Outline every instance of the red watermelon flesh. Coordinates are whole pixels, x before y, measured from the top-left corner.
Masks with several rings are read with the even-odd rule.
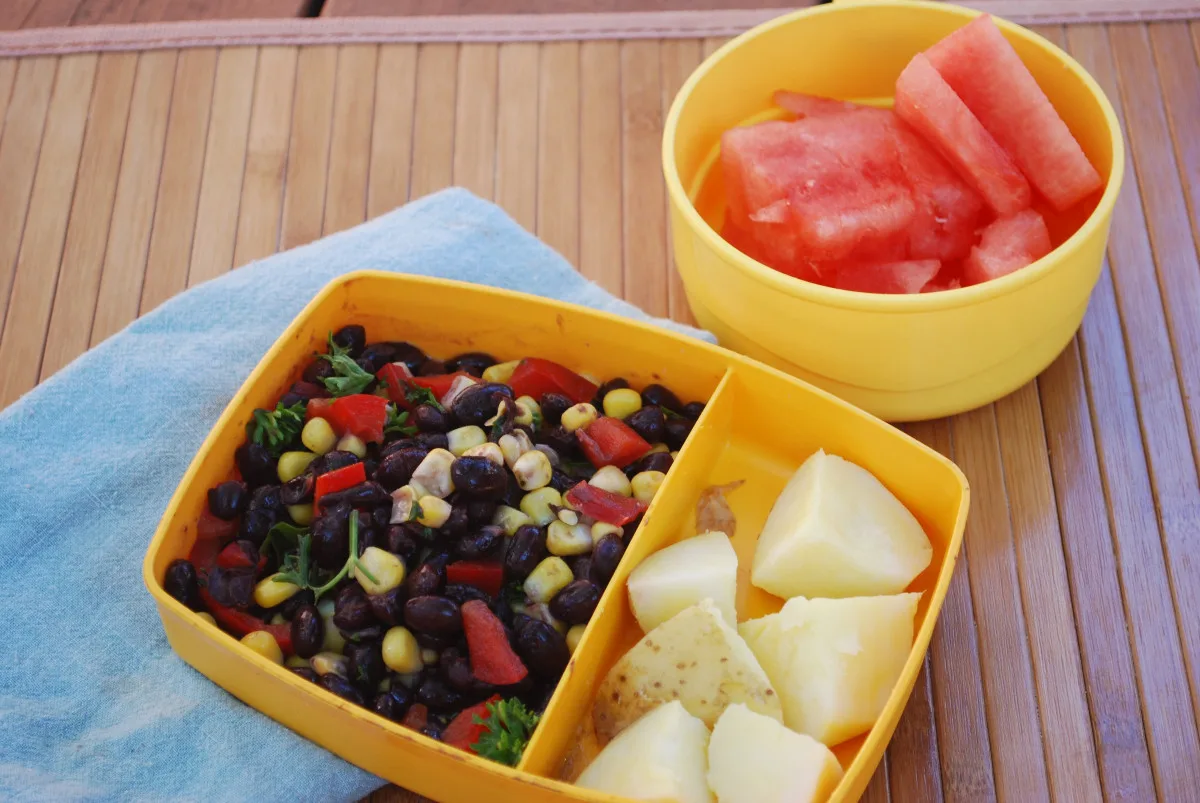
[[[963,282],[968,285],[977,284],[1006,275],[1026,266],[1049,253],[1052,246],[1044,220],[1036,211],[1029,209],[1010,217],[998,219],[982,231],[979,245],[973,248],[963,264]]]
[[[930,63],[995,139],[1010,155],[1032,185],[1049,200],[1056,210],[1064,211],[1102,186],[1103,181],[1033,76],[989,15],[985,14],[945,38],[925,52]]]
[[[999,214],[1009,216],[1030,206],[1031,194],[1028,183],[1011,159],[929,62],[923,54],[917,54],[902,72],[896,83],[895,109],[897,114],[923,136],[986,201]]]
[[[784,90],[777,90],[773,97],[776,105],[800,118],[835,115],[847,112],[872,108],[851,102]]]
[[[880,263],[863,263],[847,262],[837,264],[834,279],[834,286],[840,289],[879,294],[906,294],[919,293],[939,272],[942,264],[936,260],[918,260]]]

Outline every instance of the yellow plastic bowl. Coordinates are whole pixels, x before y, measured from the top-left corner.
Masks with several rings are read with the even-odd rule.
[[[881,715],[870,731],[835,748],[846,774],[830,799],[849,802],[861,795],[883,755],[920,670],[960,549],[969,501],[967,482],[954,464],[891,426],[812,386],[729,351],[658,328],[608,314],[521,294],[447,281],[364,271],[333,280],[301,313],[267,353],[230,402],[180,482],[145,556],[142,577],[156,604],[169,643],[183,660],[249,705],[366,770],[442,803],[557,803],[564,801],[619,803],[616,797],[577,788],[561,780],[588,758],[586,734],[594,694],[611,665],[642,635],[630,608],[624,584],[630,570],[647,555],[695,531],[693,512],[700,492],[709,485],[744,479],[730,501],[738,520],[735,548],[746,567],[773,501],[797,467],[818,447],[847,458],[875,473],[919,518],[933,545],[933,562],[908,588],[921,592],[910,655]],[[605,591],[517,769],[508,768],[442,744],[344,700],[257,654],[168,595],[161,585],[169,563],[192,552],[208,487],[231,477],[235,453],[255,408],[272,405],[297,377],[331,330],[351,322],[364,324],[373,340],[409,340],[442,359],[467,350],[486,350],[504,361],[536,354],[603,377],[625,376],[635,387],[662,381],[686,399],[708,399],[705,409],[653,501]],[[743,583],[737,608],[743,620],[775,612],[783,602]]]
[[[932,294],[899,296],[856,293],[807,283],[771,269],[737,251],[718,235],[725,211],[718,157],[719,136],[727,129],[771,116],[773,91],[786,89],[839,98],[885,102],[892,97],[896,78],[911,57],[973,19],[979,12],[951,5],[910,0],[873,0],[820,6],[785,15],[739,36],[714,53],[693,73],[675,98],[664,127],[663,166],[669,192],[675,261],[697,320],[717,335],[722,344],[809,381],[891,422],[921,420],[969,410],[1004,396],[1033,378],[1061,352],[1078,328],[1102,265],[1113,208],[1124,172],[1124,147],[1115,113],[1097,83],[1066,53],[1027,29],[996,20],[1107,183],[1100,198],[1066,215],[1045,214],[1057,249],[1025,269],[982,285]]]

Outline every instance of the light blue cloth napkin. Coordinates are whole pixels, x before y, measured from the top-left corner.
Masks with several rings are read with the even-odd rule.
[[[356,800],[382,784],[381,779],[359,770],[244,705],[183,663],[169,647],[140,572],[144,552],[165,506],[190,460],[236,389],[292,318],[331,278],[356,269],[371,268],[451,278],[539,294],[649,321],[648,315],[581,278],[560,256],[515,225],[500,209],[458,188],[433,195],[349,231],[256,263],[190,291],[168,302],[74,362],[0,415],[0,801]],[[664,326],[711,340],[708,334],[657,319]]]

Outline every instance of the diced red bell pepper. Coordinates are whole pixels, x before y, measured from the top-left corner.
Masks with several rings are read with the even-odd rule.
[[[424,704],[416,703],[411,706],[405,714],[400,723],[402,725],[411,729],[418,731],[422,730],[428,723],[428,709]]]
[[[255,567],[257,571],[261,571],[266,565],[266,555],[253,555],[245,548],[248,542],[238,540],[231,542],[224,547],[216,557],[216,565],[223,569]]]
[[[314,492],[314,509],[319,512],[321,499],[324,495],[353,487],[366,481],[366,473],[364,464],[360,462],[317,476]]]
[[[503,565],[497,561],[458,561],[448,565],[446,569],[448,582],[454,584],[462,584],[472,586],[481,590],[493,597],[499,595],[503,586]]]
[[[376,375],[386,386],[386,391],[390,400],[402,409],[409,409],[412,407],[407,400],[408,383],[412,378],[412,374],[405,363],[390,363],[382,368]]]
[[[310,420],[314,418],[329,418],[330,410],[335,400],[331,398],[326,398],[313,398],[308,401],[306,408],[306,420]]]
[[[337,398],[331,405],[327,419],[339,435],[353,434],[365,442],[382,442],[384,438],[384,429],[387,419],[387,399],[371,394],[356,394]]]
[[[466,377],[478,382],[478,380],[468,373],[462,371],[449,374],[413,377],[408,383],[430,390],[434,396],[440,400],[448,391],[456,378]]]
[[[494,695],[486,701],[464,709],[448,724],[442,735],[442,742],[470,752],[475,752],[473,747],[488,729],[487,723],[476,723],[474,718],[478,717],[482,720],[488,720],[492,714],[487,709],[488,704],[497,702],[502,699],[500,695]]]
[[[517,397],[528,395],[538,401],[546,392],[555,392],[565,395],[575,403],[591,402],[598,389],[597,385],[560,364],[540,358],[526,358],[519,363],[508,383]]]
[[[188,559],[199,573],[206,573],[216,566],[217,557],[222,548],[222,541],[215,539],[208,539],[198,538],[194,544]]]
[[[585,482],[581,482],[566,492],[565,500],[576,510],[588,517],[614,525],[622,526],[634,520],[648,508],[646,503],[611,492]]]
[[[482,682],[500,686],[515,684],[527,677],[528,669],[512,649],[502,622],[486,604],[479,600],[471,600],[461,606],[462,623],[467,642],[472,673]]]
[[[646,454],[652,447],[635,431],[621,420],[613,417],[600,417],[584,428],[576,430],[575,434],[586,457],[597,468],[612,465],[623,468]]]
[[[197,521],[197,539],[202,540],[223,540],[232,537],[238,530],[238,520],[227,521],[219,518],[212,514],[206,505]]]
[[[269,625],[262,620],[249,614],[217,603],[205,587],[201,586],[199,591],[208,611],[222,628],[239,638],[256,631],[266,631],[272,635],[285,655],[293,654],[290,623],[277,625]]]

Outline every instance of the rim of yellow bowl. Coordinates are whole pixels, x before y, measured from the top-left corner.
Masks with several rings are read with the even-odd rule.
[[[1049,258],[1077,248],[1101,225],[1101,221],[1113,210],[1125,172],[1125,145],[1116,111],[1097,81],[1067,53],[1048,40],[1023,27],[992,15],[999,28],[1051,53],[1089,89],[1104,115],[1112,147],[1112,163],[1102,197],[1082,225],[1047,256],[1013,273],[974,286],[922,294],[878,294],[844,290],[808,282],[777,271],[740,252],[721,237],[699,214],[680,181],[674,158],[676,128],[681,111],[696,85],[730,52],[775,29],[809,17],[857,12],[868,7],[903,8],[947,14],[969,20],[985,12],[946,3],[917,0],[843,0],[791,12],[759,25],[734,38],[706,58],[687,79],[675,97],[665,122],[662,149],[663,169],[668,192],[694,230],[730,262],[753,279],[786,294],[837,307],[883,313],[911,313],[958,307],[1005,295],[1041,280],[1056,267]]]

